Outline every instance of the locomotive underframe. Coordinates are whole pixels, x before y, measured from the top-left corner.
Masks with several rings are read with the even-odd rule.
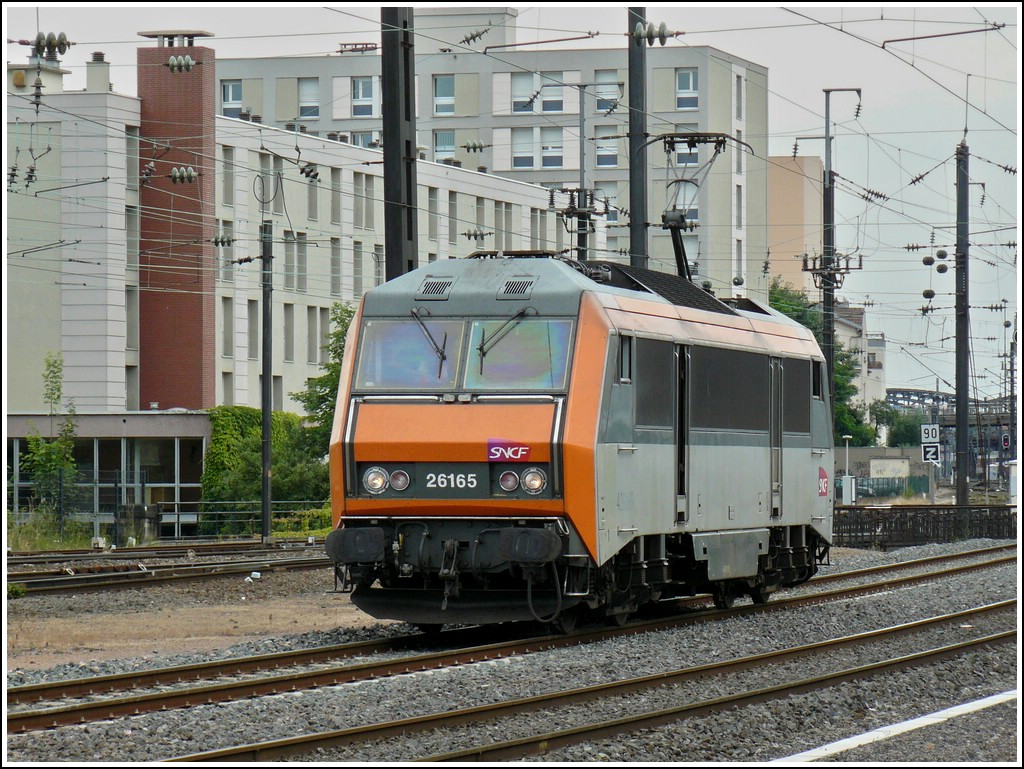
[[[774,590],[808,581],[828,556],[828,545],[809,525],[782,526],[738,532],[690,533],[669,533],[636,537],[607,562],[599,565],[587,554],[577,533],[564,518],[411,519],[389,518],[350,519],[329,537],[328,546],[342,590],[352,591],[352,602],[374,617],[402,619],[420,625],[531,620],[561,624],[582,609],[617,623],[649,602],[710,592],[717,606],[730,607],[737,597],[745,595],[762,604]]]

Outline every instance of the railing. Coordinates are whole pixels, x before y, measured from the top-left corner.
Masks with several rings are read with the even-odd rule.
[[[899,505],[882,507],[836,507],[833,518],[833,545],[840,547],[886,549],[933,543],[944,543],[978,538],[1017,539],[1017,518],[1016,507],[1005,505],[950,506],[946,505]]]
[[[208,501],[173,503],[159,503],[158,510],[161,538],[185,539],[196,538],[217,538],[232,537],[245,538],[259,536],[262,531],[262,504],[260,500],[250,501]],[[271,527],[275,532],[300,531],[329,528],[331,524],[329,510],[324,510],[324,500],[287,500],[271,502]]]

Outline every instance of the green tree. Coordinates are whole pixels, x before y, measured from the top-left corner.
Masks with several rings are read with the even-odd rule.
[[[834,345],[834,385],[833,416],[834,440],[838,446],[843,435],[851,435],[851,446],[874,446],[878,435],[873,427],[865,421],[865,411],[851,401],[858,391],[853,382],[856,372],[856,366],[852,354],[837,341]],[[810,300],[805,293],[796,289],[790,284],[783,284],[779,278],[775,277],[769,287],[769,305],[811,330],[820,345],[822,341],[822,320],[820,310]]]
[[[77,469],[73,454],[76,431],[76,415],[74,403],[69,399],[63,414],[61,408],[63,397],[63,359],[60,353],[47,353],[44,360],[43,394],[49,410],[50,432],[52,436],[55,420],[63,416],[55,437],[49,439],[41,437],[35,428],[27,437],[27,451],[22,463],[24,470],[32,479],[36,499],[42,504],[55,508],[77,497]]]
[[[926,421],[926,415],[919,411],[902,411],[882,401],[873,402],[869,410],[872,419],[876,425],[884,425],[888,430],[887,434],[886,445],[890,447],[911,447],[920,445],[921,427]]]
[[[331,311],[331,330],[327,341],[328,361],[320,367],[325,371],[321,376],[307,379],[307,388],[303,391],[291,393],[292,397],[302,404],[313,424],[306,429],[305,437],[310,452],[320,452],[321,457],[328,453],[340,380],[341,365],[345,349],[346,339],[351,322],[355,314],[355,306],[335,302]]]
[[[262,418],[260,409],[240,406],[221,406],[211,410],[211,437],[205,460],[202,481],[204,501],[248,501],[260,499],[262,494]],[[329,494],[328,470],[322,456],[308,451],[302,417],[285,412],[273,412],[271,422],[271,498],[277,500],[324,500]]]

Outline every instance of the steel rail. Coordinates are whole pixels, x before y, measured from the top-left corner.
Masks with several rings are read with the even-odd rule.
[[[552,635],[418,655],[388,661],[277,675],[261,679],[229,682],[49,708],[7,713],[7,732],[34,730],[142,713],[149,710],[176,708],[345,683],[481,661],[551,649],[583,644],[615,637],[678,627],[693,623],[786,609],[877,592],[899,586],[1012,563],[1016,557],[1006,557],[928,573],[783,599],[767,604],[745,606],[727,610],[702,612],[681,617],[644,622],[569,635]],[[75,683],[88,685],[90,678]],[[130,675],[111,678],[127,679]]]
[[[25,586],[26,595],[35,595],[95,591],[123,588],[132,588],[185,579],[202,579],[262,570],[267,571],[329,567],[331,560],[325,556],[308,556],[296,559],[265,559],[216,564],[199,564],[156,566],[146,570],[80,574],[61,577],[23,578],[18,579],[8,578],[8,584],[20,584]]]
[[[631,693],[697,678],[748,669],[917,631],[982,614],[1016,608],[1016,598],[989,605],[834,639],[634,678],[553,692],[509,701],[397,720],[181,756],[169,760],[187,762],[232,760],[241,761],[264,761],[308,752],[316,748],[335,747],[505,717],[518,713],[529,712]],[[477,749],[430,758],[426,760],[453,760],[477,757]]]
[[[928,664],[982,647],[1016,640],[1016,630],[1010,630],[976,639],[792,682],[671,708],[644,713],[581,727],[417,759],[421,761],[441,762],[456,761],[493,761],[514,759],[529,755],[542,755],[554,749],[645,728],[657,727],[692,717],[701,716],[793,695],[806,693],[890,671]]]

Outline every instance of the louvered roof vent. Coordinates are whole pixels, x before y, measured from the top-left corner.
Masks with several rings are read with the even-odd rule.
[[[419,288],[416,299],[422,301],[444,301],[448,299],[451,288],[456,280],[456,278],[451,276],[439,276],[427,275]]]
[[[506,279],[503,286],[498,292],[496,296],[497,300],[525,300],[530,298],[536,279],[534,276],[513,276]]]

